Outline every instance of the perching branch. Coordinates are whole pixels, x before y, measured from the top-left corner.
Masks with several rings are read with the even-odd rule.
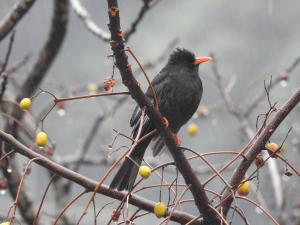
[[[120,25],[119,9],[117,0],[108,0],[109,27],[111,34],[111,47],[115,57],[116,63],[122,77],[123,83],[127,86],[131,93],[132,98],[136,100],[140,108],[146,108],[146,112],[160,134],[164,139],[165,143],[173,157],[177,167],[183,176],[187,185],[190,185],[190,189],[192,193],[197,207],[204,219],[204,223],[209,224],[219,224],[219,220],[217,214],[210,208],[210,204],[207,196],[201,184],[190,165],[186,159],[182,151],[179,150],[173,138],[173,136],[169,129],[164,126],[162,116],[156,108],[151,103],[140,88],[137,81],[133,76],[130,64],[128,62],[127,56],[125,53],[125,48],[123,36]]]

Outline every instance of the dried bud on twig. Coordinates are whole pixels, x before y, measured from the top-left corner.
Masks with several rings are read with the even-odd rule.
[[[118,221],[121,214],[122,213],[118,210],[114,210],[112,214],[112,221],[117,222]]]
[[[107,77],[106,79],[105,77],[104,83],[104,87],[105,91],[112,92],[113,90],[114,84],[115,86],[116,81],[115,79],[111,77]]]

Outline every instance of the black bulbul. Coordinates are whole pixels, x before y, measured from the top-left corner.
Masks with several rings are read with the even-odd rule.
[[[155,91],[157,98],[158,108],[163,117],[167,118],[169,129],[176,135],[180,129],[192,116],[195,112],[201,100],[203,89],[202,84],[198,72],[199,65],[204,62],[212,60],[212,58],[208,57],[195,58],[195,55],[186,49],[176,49],[170,56],[167,64],[152,81],[152,85]],[[139,167],[141,164],[146,150],[149,144],[153,151],[153,155],[156,156],[165,146],[164,141],[157,132],[155,135],[145,139],[137,145],[125,159],[111,183],[110,188],[121,190],[131,190],[136,179]],[[141,119],[142,111],[137,105],[130,120],[130,124],[133,129],[133,139],[137,135]],[[141,136],[142,137],[155,129],[154,125],[146,114],[143,121]],[[152,92],[149,86],[145,94],[149,98],[153,100]]]

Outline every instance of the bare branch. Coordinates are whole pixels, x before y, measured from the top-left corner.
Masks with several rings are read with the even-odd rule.
[[[2,76],[4,71],[6,71],[6,67],[8,63],[12,48],[13,42],[14,42],[15,34],[16,32],[14,31],[11,35],[9,42],[9,45],[6,53],[4,62],[1,66],[0,72],[0,76]]]
[[[246,159],[242,160],[239,164],[232,177],[229,184],[233,187],[237,186],[241,182],[244,177],[246,172],[259,153],[263,150],[266,143],[281,123],[300,101],[300,87],[296,91],[277,113],[274,117],[265,127],[261,132],[251,147],[246,155]],[[222,199],[226,199],[224,203],[224,212],[226,216],[233,199],[231,195],[231,191],[227,190]]]
[[[214,55],[212,53],[211,55],[214,59],[212,63],[212,67],[213,73],[216,78],[216,83],[218,88],[220,92],[226,107],[229,113],[233,114],[238,120],[241,126],[241,129],[248,138],[249,139],[251,139],[254,135],[254,133],[250,127],[248,122],[246,118],[234,104],[232,99],[228,91],[224,85],[223,79],[222,76],[219,71],[217,65],[217,61]]]
[[[126,53],[125,55],[124,41],[122,35],[120,24],[119,10],[117,0],[108,0],[109,28],[111,32],[111,45],[116,61],[116,65],[120,71],[122,77],[123,83],[127,86],[131,93],[131,95],[136,101],[141,108],[146,108],[146,112],[149,117],[156,127],[161,136],[163,137],[166,145],[170,151],[173,157],[177,167],[183,176],[187,184],[191,186],[191,190],[197,207],[204,218],[204,223],[211,224],[218,224],[219,219],[217,213],[210,208],[210,204],[207,196],[201,184],[189,163],[185,157],[183,152],[179,150],[169,129],[164,126],[162,116],[157,109],[153,106],[148,98],[144,95],[132,73],[131,67],[128,61]]]
[[[101,124],[106,121],[107,118],[114,115],[122,105],[127,101],[124,100],[128,98],[127,97],[126,95],[118,100],[109,112],[101,116],[98,116],[93,123],[93,125],[90,130],[82,146],[78,152],[79,153],[75,154],[76,158],[74,164],[73,170],[74,172],[78,172],[80,167],[82,164],[86,159],[86,155],[91,145],[93,140],[97,136],[98,128],[99,130]],[[72,184],[72,182],[68,182],[64,187],[65,190],[69,190]],[[107,164],[107,157],[101,157],[102,165]],[[95,160],[95,156],[94,156],[90,158],[92,159],[90,160]]]
[[[8,49],[6,53],[4,62],[0,71],[0,77],[3,76],[3,80],[1,84],[0,97],[0,99],[2,99],[5,91],[6,89],[8,76],[6,72],[5,73],[6,69],[9,59],[11,53],[12,47],[14,40],[15,35],[15,31],[14,31],[11,36],[10,39]]]
[[[14,7],[13,9],[0,24],[0,41],[2,41],[14,28],[17,24],[28,11],[31,7],[34,4],[35,0],[20,0]]]
[[[0,130],[0,139],[5,142],[12,146],[17,152],[31,159],[36,158],[35,162],[43,167],[48,169],[54,173],[65,178],[74,182],[90,191],[94,191],[96,186],[97,186],[98,182],[79,174],[74,172],[71,170],[66,168],[35,152],[28,148],[17,140],[11,135]],[[156,203],[136,195],[131,194],[129,199],[129,203],[134,205],[144,210],[149,212],[153,212],[154,204]],[[125,192],[120,192],[113,190],[109,189],[107,185],[102,185],[98,192],[104,195],[116,199],[121,200],[128,194]],[[175,210],[171,216],[171,220],[181,223],[186,223],[194,218],[194,216],[187,213],[182,212]],[[204,225],[205,223],[201,220],[197,220],[192,224],[199,225]]]
[[[300,63],[300,57],[297,57],[293,62],[287,69],[276,76],[269,88],[269,91],[276,86],[282,81],[290,79],[289,78],[289,74],[294,71],[294,70]],[[266,92],[264,91],[262,91],[253,101],[244,112],[244,116],[247,117],[249,117],[253,111],[258,105],[265,97],[266,96]]]
[[[68,20],[69,9],[69,5],[68,0],[54,0],[54,8],[53,17],[52,21],[51,28],[48,38],[45,45],[41,51],[36,62],[23,85],[19,93],[18,98],[21,98],[21,96],[30,96],[34,94],[42,81],[57,55],[64,40],[65,35],[66,35]]]
[[[110,34],[99,27],[92,19],[88,12],[81,3],[80,0],[70,0],[71,5],[74,11],[82,21],[88,30],[97,37],[106,42],[108,42],[110,39]]]
[[[17,101],[21,99],[24,96],[31,96],[36,90],[42,81],[56,56],[63,42],[66,32],[68,17],[68,0],[54,0],[54,9],[50,33],[47,41],[30,73],[20,89],[17,97]],[[7,178],[9,185],[9,190],[14,199],[17,193],[16,186],[17,188],[16,182],[20,181],[20,177],[16,160],[12,156],[8,162],[4,165],[2,165],[2,170],[4,174]],[[34,217],[33,203],[29,197],[23,189],[22,189],[20,194],[21,198],[19,205],[20,212],[24,219],[28,224],[32,224]],[[18,127],[17,123],[12,123],[12,124],[8,122],[5,129],[17,137],[17,133]],[[24,114],[20,109],[16,107],[11,114],[13,118],[17,121],[21,120]],[[8,173],[6,170],[7,163],[13,168],[12,173]],[[5,152],[9,152],[11,150],[6,148]],[[26,0],[21,2],[33,2],[35,2]]]
[[[246,115],[236,108],[236,106],[234,105],[230,95],[226,90],[223,84],[222,79],[222,75],[219,73],[215,59],[213,63],[213,71],[217,79],[217,84],[222,96],[226,106],[229,112],[233,114],[238,120],[240,124],[242,130],[249,140],[253,137],[254,132],[250,126],[247,120]],[[277,166],[276,161],[272,159],[266,161],[269,171],[273,186],[276,199],[276,203],[278,206],[282,204],[282,195],[281,180],[279,172]],[[271,113],[275,110],[273,105],[271,103],[269,93],[270,88],[275,85],[270,80],[270,85],[266,86],[265,82],[263,94],[264,95],[260,95],[264,97],[267,95],[269,107],[270,107],[269,112],[265,114],[263,114],[265,118],[263,128],[268,119],[270,113]],[[289,68],[294,68],[298,65],[298,60],[296,60],[286,71],[291,71]],[[266,152],[262,152],[263,157],[265,158],[269,156]],[[276,78],[276,82],[281,81],[281,78]]]
[[[151,0],[143,0],[143,5],[140,10],[137,17],[132,23],[131,27],[125,32],[124,38],[127,42],[131,36],[135,33],[138,25],[142,20],[147,12],[154,6],[162,0],[155,0],[157,1]]]

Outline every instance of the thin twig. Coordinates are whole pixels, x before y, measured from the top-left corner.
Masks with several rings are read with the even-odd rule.
[[[41,210],[43,204],[47,193],[50,187],[50,186],[54,180],[56,176],[56,174],[54,174],[50,179],[47,185],[43,195],[39,206],[37,211],[32,225],[36,225],[38,222],[39,214]]]
[[[77,100],[90,98],[97,97],[109,96],[122,95],[128,95],[131,93],[129,92],[114,92],[110,93],[103,93],[88,95],[78,96],[63,98],[58,98],[54,99],[54,101],[55,103],[67,101]]]
[[[29,158],[33,158],[38,157],[39,159],[36,163],[48,169],[54,173],[67,179],[71,180],[76,183],[90,191],[94,191],[98,183],[95,181],[89,178],[74,172],[71,170],[64,167],[33,151],[25,146],[9,134],[5,133],[4,131],[0,130],[0,140],[6,142],[10,145],[19,153]],[[129,200],[129,203],[149,212],[152,212],[155,202],[150,201],[139,196],[132,194]],[[119,192],[109,189],[108,186],[103,184],[98,190],[98,193],[111,197],[115,199],[122,200],[126,194],[126,192]],[[195,217],[189,214],[181,212],[176,210],[171,217],[171,221],[176,221],[181,223],[185,223],[193,219]],[[204,225],[202,220],[195,221],[195,225]]]
[[[5,57],[4,62],[1,66],[0,72],[0,76],[2,76],[4,71],[5,71],[8,63],[12,48],[16,32],[17,31],[13,31],[10,37],[8,48],[6,52],[6,53]]]
[[[158,103],[157,96],[156,92],[149,78],[149,77],[145,71],[145,70],[140,62],[137,58],[136,56],[130,48],[129,47],[125,50],[127,50],[138,64],[145,77],[150,88],[154,103],[153,103],[155,107],[158,107]]]
[[[260,153],[271,136],[275,131],[280,124],[294,108],[298,104],[300,100],[300,88],[298,88],[294,94],[290,98],[281,108],[270,122],[266,126],[260,133],[256,140],[253,143],[246,155],[247,160],[242,160],[239,164],[237,168],[231,178],[230,182],[231,186],[236,186],[241,182],[244,177],[246,172],[259,153]],[[231,191],[227,190],[223,198],[228,199],[224,203],[224,214],[226,215],[228,211],[232,201]]]
[[[77,195],[66,204],[65,207],[64,207],[56,218],[53,224],[54,225],[56,225],[59,220],[64,214],[69,207],[76,201],[85,194],[89,192],[86,190],[84,191],[83,191]]]
[[[143,0],[143,5],[140,10],[137,17],[132,23],[130,28],[125,32],[124,37],[125,40],[128,41],[132,35],[133,34],[136,32],[137,27],[140,23],[148,11],[151,9],[161,1],[162,0],[155,0],[157,1],[151,0]]]
[[[23,187],[23,183],[25,178],[27,174],[27,172],[29,168],[32,163],[33,162],[39,159],[39,157],[35,157],[35,158],[30,159],[26,165],[26,167],[25,168],[19,184],[18,187],[18,189],[15,200],[13,204],[12,210],[11,210],[12,212],[10,216],[10,223],[13,223],[13,219],[14,220],[17,208],[20,198],[21,188]]]
[[[297,57],[288,68],[284,71],[275,76],[275,80],[274,78],[272,84],[269,88],[269,91],[276,86],[282,81],[285,81],[289,79],[290,77],[290,73],[292,73],[297,67],[300,63],[300,57]],[[249,105],[244,111],[244,115],[245,117],[249,117],[252,113],[254,109],[255,110],[260,102],[265,98],[266,94],[265,90],[264,92],[263,90]]]
[[[106,42],[108,42],[110,39],[110,34],[102,29],[95,23],[91,17],[88,12],[81,3],[80,0],[70,0],[71,5],[73,9],[76,14],[82,21],[87,29],[93,34],[100,39]]]

